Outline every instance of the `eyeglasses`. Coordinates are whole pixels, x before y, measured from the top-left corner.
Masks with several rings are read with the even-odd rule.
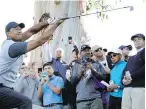
[[[102,50],[102,48],[98,48],[98,49],[94,51],[97,52],[98,52]]]
[[[114,54],[116,53],[112,54],[111,55],[110,57],[112,58],[117,56],[119,54]]]

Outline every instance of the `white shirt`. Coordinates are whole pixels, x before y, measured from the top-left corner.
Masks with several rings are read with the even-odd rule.
[[[106,56],[103,61],[98,61],[102,64],[103,68],[107,68],[108,66],[108,62],[107,64]]]
[[[139,52],[144,49],[144,47],[139,49],[136,51]]]

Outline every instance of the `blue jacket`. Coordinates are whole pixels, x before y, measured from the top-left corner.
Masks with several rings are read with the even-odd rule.
[[[114,68],[111,70],[110,75],[110,82],[112,80],[114,83],[115,84],[119,86],[121,87],[117,89],[112,92],[110,92],[110,95],[116,97],[122,97],[123,90],[122,87],[121,79],[122,77],[122,73],[127,63],[126,62],[121,60],[120,62],[119,60],[119,62],[115,64]]]

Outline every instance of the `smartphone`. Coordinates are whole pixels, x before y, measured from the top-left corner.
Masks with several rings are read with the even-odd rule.
[[[69,44],[72,44],[72,37],[70,35],[68,38]]]
[[[42,72],[41,75],[42,78],[45,78],[47,76],[47,72]]]
[[[38,73],[41,73],[42,72],[42,68],[38,68]]]

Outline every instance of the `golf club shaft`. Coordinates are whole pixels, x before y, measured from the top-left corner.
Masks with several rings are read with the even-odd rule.
[[[98,12],[98,11],[94,13],[92,13],[80,15],[70,17],[62,18],[64,20],[73,18],[77,18],[78,17],[91,15],[100,13],[113,11],[127,8],[130,8],[132,6],[127,6],[125,7],[117,8],[109,10],[102,11]]]

